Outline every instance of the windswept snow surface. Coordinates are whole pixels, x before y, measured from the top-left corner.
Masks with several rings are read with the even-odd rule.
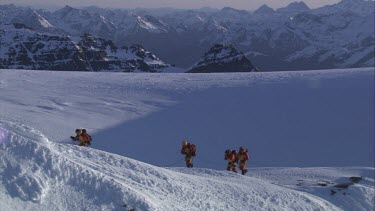
[[[359,69],[265,73],[205,74],[136,74],[0,70],[0,210],[132,210],[236,210],[374,210],[374,183],[374,68]],[[223,156],[224,149],[245,146],[250,150],[249,174],[244,176],[224,171],[226,165]],[[199,146],[194,169],[185,169],[182,157],[179,153],[181,141],[185,138]],[[71,143],[69,138],[76,128],[87,128],[94,138],[92,147],[80,147]],[[363,177],[359,183],[350,183],[349,177]],[[338,188],[334,185],[349,184],[348,188]]]

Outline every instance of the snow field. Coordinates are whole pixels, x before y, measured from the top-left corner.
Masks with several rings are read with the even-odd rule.
[[[374,68],[359,69],[241,74],[130,74],[0,70],[0,192],[1,210],[57,210],[124,210],[134,208],[138,210],[352,210],[372,210],[374,195],[374,138],[373,125]],[[249,173],[246,177],[225,171],[226,163],[223,159],[224,149],[246,146],[250,152]],[[181,142],[185,138],[198,146],[198,154],[194,162],[194,169],[185,169],[183,159],[179,153]],[[92,146],[88,148],[72,145],[68,138],[76,128],[86,128],[94,138]],[[334,186],[341,183],[347,183],[352,176],[361,176],[363,180],[345,189],[339,190]],[[322,166],[337,166],[330,168],[315,168]],[[295,166],[308,168],[289,168],[285,166]]]

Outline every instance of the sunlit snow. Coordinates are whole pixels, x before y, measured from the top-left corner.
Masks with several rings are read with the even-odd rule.
[[[277,210],[373,210],[374,188],[374,68],[262,73],[190,74],[139,74],[10,70],[0,70],[0,210],[132,210]],[[223,158],[224,150],[230,148],[237,149],[241,146],[247,147],[250,153],[249,172],[244,176],[226,171],[226,162]],[[193,169],[184,168],[183,156],[179,153],[181,141],[186,139],[197,145],[198,150]],[[76,128],[86,128],[93,138],[92,147],[78,147],[69,138]],[[353,182],[358,177],[362,180]]]

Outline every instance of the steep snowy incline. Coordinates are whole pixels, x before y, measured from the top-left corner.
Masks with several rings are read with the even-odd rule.
[[[0,150],[1,154],[0,178],[2,182],[0,186],[0,198],[2,202],[1,210],[65,210],[124,210],[133,208],[137,210],[235,210],[239,209],[246,210],[340,210],[339,208],[326,201],[307,193],[300,192],[278,186],[258,179],[210,170],[191,170],[187,174],[161,168],[109,153],[88,148],[49,142],[47,138],[34,129],[21,124],[12,123],[1,120],[1,130],[8,133],[7,137],[3,137],[4,144]]]

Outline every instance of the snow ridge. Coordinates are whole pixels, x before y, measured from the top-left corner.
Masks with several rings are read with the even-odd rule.
[[[259,180],[232,175],[212,171],[207,176],[183,174],[169,170],[156,167],[116,155],[78,146],[47,143],[25,137],[13,131],[21,130],[29,136],[40,136],[40,134],[29,127],[14,125],[5,125],[5,128],[9,128],[10,136],[5,146],[1,150],[3,154],[1,160],[3,165],[1,173],[2,184],[11,196],[19,198],[25,202],[30,201],[40,205],[42,210],[47,210],[52,200],[56,200],[54,205],[60,205],[61,200],[68,200],[68,203],[73,203],[74,199],[64,199],[62,195],[68,190],[74,193],[78,192],[87,196],[87,201],[75,207],[81,209],[121,210],[124,204],[137,210],[184,210],[188,207],[192,210],[210,209],[214,210],[231,209],[235,207],[239,209],[272,209],[276,207],[287,210],[292,209],[319,209],[340,210],[328,202],[307,194],[281,188],[277,186],[265,183]],[[231,182],[224,182],[206,177],[210,175],[217,175],[214,177],[227,177]],[[238,192],[237,198],[228,198],[230,193]],[[214,193],[222,193],[218,195]]]

